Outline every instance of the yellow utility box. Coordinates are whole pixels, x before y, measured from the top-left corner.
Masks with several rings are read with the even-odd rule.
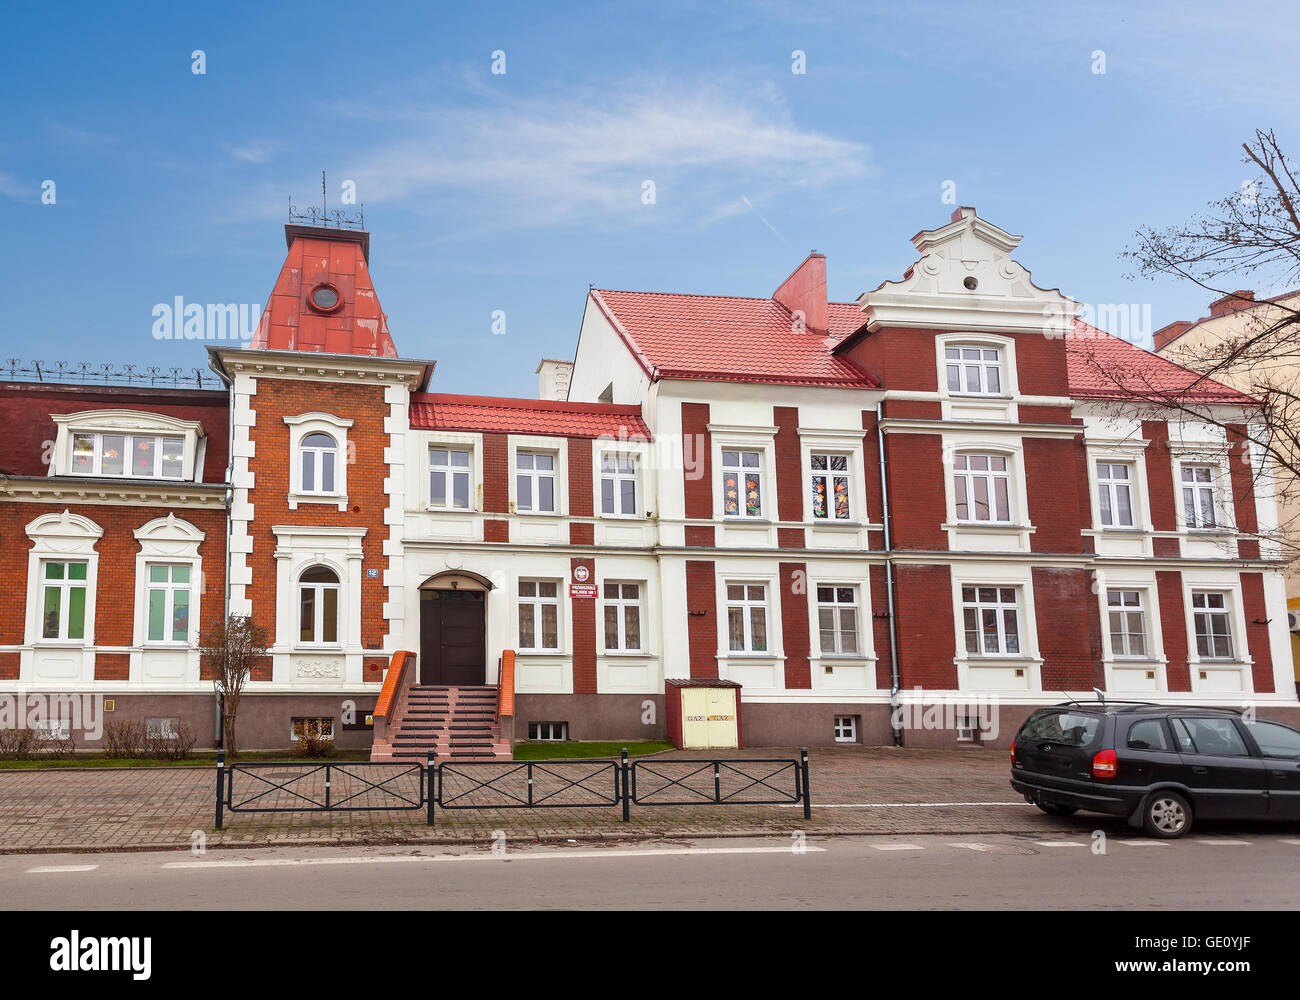
[[[740,684],[716,678],[693,678],[688,680],[670,679],[665,684],[668,738],[678,749],[734,749],[742,747]]]

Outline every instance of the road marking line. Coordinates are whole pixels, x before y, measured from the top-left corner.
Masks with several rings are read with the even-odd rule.
[[[1008,802],[998,801],[996,802],[904,802],[882,803],[812,803],[813,808],[827,809],[840,808],[866,809],[875,808],[931,808],[989,806],[1029,806],[1024,801]],[[780,804],[779,808],[803,808],[798,804]]]
[[[1158,847],[1165,848],[1170,845],[1162,841],[1150,840],[1122,839],[1112,838],[1113,843],[1129,846],[1142,847]]]
[[[993,851],[995,848],[991,845],[980,843],[960,842],[958,843],[950,843],[946,846],[957,848],[968,849],[981,852]]]
[[[582,850],[540,853],[510,853],[502,855],[484,854],[457,856],[452,855],[390,856],[327,858],[255,859],[165,863],[161,867],[165,869],[201,869],[255,867],[286,867],[328,865],[427,862],[464,862],[524,860],[611,858],[718,855],[780,854],[826,852],[824,847],[805,845],[796,852],[790,847],[643,849],[626,849]]]
[[[1088,846],[1082,843],[1062,841],[1043,841],[1035,842],[1037,846],[1048,847],[1078,847],[1080,848]]]
[[[1192,838],[1195,842],[1208,845],[1229,846],[1250,846],[1250,842],[1241,840],[1224,839],[1216,838]]]
[[[873,844],[872,847],[877,850],[884,851],[901,851],[924,850],[924,846],[911,844],[883,844],[877,845]]]
[[[100,867],[96,864],[90,865],[45,866],[28,869],[26,874],[60,873],[70,873],[92,871]]]
[[[1280,842],[1292,845],[1300,846],[1300,839],[1284,839]]]

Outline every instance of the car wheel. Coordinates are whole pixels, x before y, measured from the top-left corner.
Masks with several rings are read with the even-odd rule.
[[[1038,802],[1036,804],[1038,808],[1049,816],[1062,817],[1072,816],[1078,811],[1077,807]]]
[[[1143,827],[1150,836],[1168,839],[1181,837],[1191,829],[1193,818],[1192,810],[1189,801],[1177,792],[1162,790],[1149,796],[1143,810]]]

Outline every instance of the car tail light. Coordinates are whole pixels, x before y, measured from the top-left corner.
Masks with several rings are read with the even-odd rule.
[[[1114,750],[1108,749],[1098,752],[1093,758],[1091,771],[1094,779],[1115,779],[1118,775],[1118,762]]]
[[[1010,752],[1011,760],[1014,765],[1015,761],[1015,743],[1014,738],[1011,742],[1010,748]]]

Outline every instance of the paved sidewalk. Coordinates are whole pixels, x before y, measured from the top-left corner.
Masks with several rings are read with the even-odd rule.
[[[619,807],[455,811],[439,808],[435,827],[425,826],[425,811],[322,812],[269,814],[226,813],[226,828],[214,831],[215,768],[180,768],[0,771],[0,853],[188,848],[201,836],[209,848],[328,843],[364,844],[484,842],[501,830],[507,839],[549,841],[728,836],[817,834],[1036,833],[1093,828],[1098,818],[1079,821],[1052,819],[1020,800],[1008,785],[1008,757],[1004,752],[978,749],[955,751],[846,747],[810,750],[812,820],[805,821],[798,806],[755,805],[631,807],[631,822],[621,823]],[[751,751],[716,751],[719,757],[797,758],[798,750],[765,748]],[[672,752],[636,760],[665,763],[662,772],[678,775],[690,768],[667,761],[704,756],[696,752]],[[337,773],[332,791],[335,803],[359,787]],[[240,774],[236,802],[260,788],[256,778]],[[258,803],[287,804],[294,801],[292,793],[270,791]],[[549,762],[536,762],[537,795],[544,794]],[[711,769],[693,780],[712,786]],[[408,773],[408,794],[414,794],[416,777]],[[642,794],[653,776],[643,770]],[[790,785],[788,771],[773,783]],[[280,772],[280,780],[299,772]],[[605,790],[603,775],[595,784]]]

